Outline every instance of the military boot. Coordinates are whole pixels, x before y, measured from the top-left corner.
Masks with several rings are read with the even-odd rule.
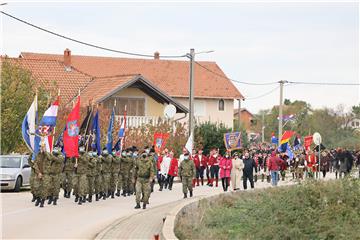
[[[53,200],[53,205],[57,205],[57,199],[59,198],[55,197]]]
[[[67,196],[67,192],[68,191],[64,190],[64,195],[65,199]]]
[[[143,203],[143,209],[146,209],[146,203]]]
[[[39,198],[36,198],[35,206],[39,206],[39,205],[41,201],[42,200],[38,197]]]
[[[79,197],[78,201],[78,205],[82,205],[82,197]]]
[[[92,200],[92,195],[90,194],[88,198],[88,200],[91,204]]]
[[[106,193],[103,193],[103,200],[106,200]]]
[[[140,203],[137,203],[135,207],[135,209],[140,209],[141,207],[140,208]]]
[[[44,206],[45,199],[41,199],[40,207],[43,208]]]
[[[119,197],[120,195],[120,190],[117,190],[116,196]]]
[[[33,193],[33,197],[31,201],[31,202],[35,202],[37,198],[36,198],[34,194]]]
[[[187,198],[187,194],[185,192],[184,195],[183,199],[184,197],[184,199]]]
[[[82,199],[82,203],[86,203],[86,196],[85,196],[80,199]]]
[[[48,204],[51,204],[53,200],[53,197],[51,195],[48,199]]]
[[[126,191],[124,189],[121,195],[125,197],[126,197]]]
[[[95,196],[95,200],[98,201],[99,199],[99,194],[96,194]]]
[[[79,197],[80,196],[76,195],[75,200],[75,202],[78,202],[79,201]]]
[[[115,198],[114,195],[116,193],[112,192],[111,193],[111,198]]]
[[[190,197],[194,196],[193,195],[193,191],[190,191]]]
[[[108,199],[112,194],[111,191],[108,191],[107,196]]]

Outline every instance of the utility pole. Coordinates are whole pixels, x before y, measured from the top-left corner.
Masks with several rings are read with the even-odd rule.
[[[283,108],[282,110],[283,104],[283,89],[284,83],[288,83],[287,82],[286,80],[281,80],[280,82],[279,80],[280,86],[280,96],[279,113],[279,133],[278,138],[279,144],[280,146],[281,137],[282,139],[283,117]]]
[[[265,125],[264,120],[264,110],[262,113],[262,142],[263,144],[265,140],[264,139],[264,130],[265,128],[264,123]]]
[[[241,128],[241,98],[239,98],[238,101],[238,129],[240,132]]]
[[[195,55],[195,51],[192,47],[192,49],[190,49],[190,53],[188,56],[190,59],[190,73],[189,92],[189,112],[190,110],[189,119],[189,138],[192,134],[194,140],[194,65]]]

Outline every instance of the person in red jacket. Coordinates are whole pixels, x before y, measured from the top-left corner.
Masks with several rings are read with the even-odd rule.
[[[168,178],[169,190],[172,190],[173,183],[174,179],[178,174],[178,158],[177,160],[174,156],[173,150],[172,152],[171,150],[170,155],[171,160],[168,174]]]
[[[225,155],[225,157],[221,158],[220,163],[220,177],[222,181],[223,190],[226,192],[227,191],[230,184],[230,178],[232,166],[232,159],[230,156],[231,151],[227,151]]]
[[[207,158],[204,154],[203,156],[203,151],[201,148],[196,156],[195,154],[194,161],[194,162],[196,169],[196,185],[199,186],[200,178],[201,180],[201,185],[205,184],[204,183],[204,171],[206,168],[207,162]]]
[[[278,180],[279,171],[282,164],[283,160],[277,156],[275,151],[274,150],[271,154],[271,158],[270,156],[267,161],[268,161],[268,170],[271,174],[272,184],[273,186],[277,186]]]
[[[213,148],[208,159],[208,164],[210,167],[210,171],[211,175],[210,182],[209,186],[213,187],[214,179],[216,182],[216,187],[218,187],[219,173],[219,165],[221,157],[218,153],[218,150]]]

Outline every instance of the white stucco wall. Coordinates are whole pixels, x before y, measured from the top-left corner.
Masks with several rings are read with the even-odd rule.
[[[234,100],[230,99],[224,99],[224,111],[219,111],[218,106],[220,99],[200,99],[196,98],[194,106],[194,113],[195,117],[198,122],[202,122],[209,121],[215,123],[224,123],[228,127],[233,128],[233,118]],[[189,102],[188,98],[182,98],[174,97],[175,100],[187,107],[189,106]],[[178,118],[184,116],[184,114],[176,114],[175,118]],[[188,122],[188,117],[180,121],[183,122]]]

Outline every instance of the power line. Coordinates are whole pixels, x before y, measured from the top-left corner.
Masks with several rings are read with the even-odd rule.
[[[0,11],[3,14],[9,17],[27,25],[37,29],[56,36],[61,38],[75,42],[84,45],[107,51],[123,54],[128,55],[142,57],[147,57],[154,58],[154,55],[145,54],[129,52],[118,50],[113,49],[96,45],[91,43],[89,43],[72,38],[46,29],[38,26],[9,14],[2,11]],[[182,58],[188,56],[185,54],[183,55],[166,55],[160,57],[162,58]]]
[[[278,89],[279,89],[280,86],[278,86],[276,87],[271,90],[267,92],[265,92],[265,93],[255,97],[245,97],[245,100],[253,100],[261,98],[266,96],[272,93]]]
[[[212,70],[206,67],[198,62],[195,61],[195,63],[204,69],[222,78],[233,81],[233,82],[249,85],[271,85],[278,84],[278,82],[274,82],[260,83],[254,83],[241,81],[232,79],[225,76],[216,72],[215,72]]]
[[[288,81],[289,84],[294,84],[299,85],[297,84],[312,85],[333,85],[338,86],[342,85],[347,86],[359,86],[360,84],[358,83],[339,83],[323,82],[304,82],[292,81]]]

